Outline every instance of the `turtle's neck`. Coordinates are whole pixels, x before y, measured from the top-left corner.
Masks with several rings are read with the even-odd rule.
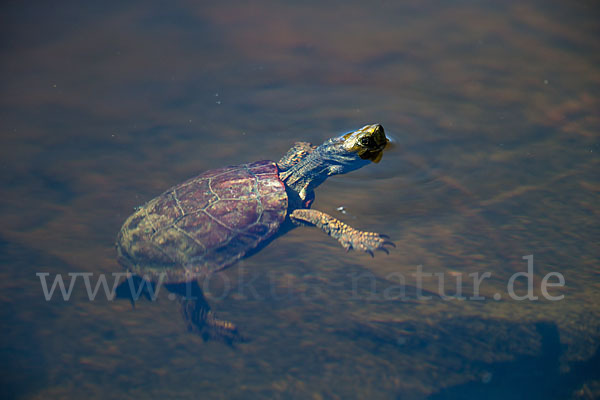
[[[320,146],[304,158],[287,170],[281,173],[280,177],[287,187],[298,194],[301,200],[305,200],[313,190],[326,180],[328,176],[333,175],[330,172],[331,162],[325,159],[321,153]]]
[[[311,197],[314,190],[330,176],[345,173],[358,168],[369,163],[365,160],[361,160],[357,155],[348,152],[341,149],[340,142],[340,138],[334,138],[328,140],[286,171],[280,173],[280,177],[287,187],[298,195],[301,200],[303,201]]]

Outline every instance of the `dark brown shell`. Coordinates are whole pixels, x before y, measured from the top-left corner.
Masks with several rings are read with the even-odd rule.
[[[227,267],[242,257],[276,232],[286,217],[288,200],[284,184],[279,178],[277,165],[271,161],[258,162],[208,171],[168,190],[141,207],[126,220],[117,238],[118,259],[127,269],[136,274],[156,281],[161,280],[166,283],[187,281]]]

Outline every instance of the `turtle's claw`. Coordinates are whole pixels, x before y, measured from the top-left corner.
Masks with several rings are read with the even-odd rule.
[[[384,252],[389,255],[389,250],[384,246],[388,245],[395,248],[396,246],[394,243],[389,240],[383,240],[384,235],[380,235],[380,242],[376,248],[376,249]]]
[[[374,251],[379,250],[389,254],[389,250],[384,246],[389,245],[395,247],[394,243],[385,239],[387,236],[372,232],[365,232],[354,230],[353,229],[348,231],[339,240],[344,248],[348,251],[354,249],[362,251],[374,257]]]
[[[240,333],[236,325],[228,321],[218,319],[210,310],[206,316],[205,325],[198,331],[205,341],[212,340],[216,340],[221,341],[232,347],[237,343],[247,342],[249,339]]]

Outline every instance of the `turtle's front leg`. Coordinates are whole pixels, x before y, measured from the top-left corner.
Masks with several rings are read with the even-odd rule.
[[[343,247],[347,250],[354,249],[363,251],[368,253],[373,256],[373,250],[380,250],[389,253],[385,246],[387,245],[395,247],[394,243],[388,240],[387,236],[378,233],[361,231],[357,230],[335,218],[327,214],[317,210],[307,209],[296,209],[290,214],[290,218],[294,223],[304,225],[313,225],[319,228],[332,237],[338,240]]]

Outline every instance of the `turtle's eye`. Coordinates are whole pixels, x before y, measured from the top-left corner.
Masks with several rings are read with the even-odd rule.
[[[360,139],[360,143],[364,146],[368,147],[372,145],[373,143],[373,141],[371,137],[364,137]]]

